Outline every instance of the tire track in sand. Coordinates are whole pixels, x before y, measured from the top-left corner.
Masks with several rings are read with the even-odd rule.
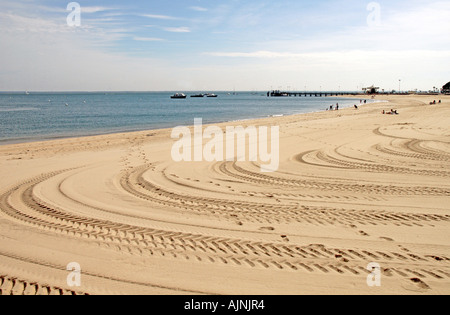
[[[128,254],[135,255],[157,255],[171,259],[184,259],[196,261],[200,263],[210,263],[231,264],[248,268],[259,268],[310,272],[333,273],[355,275],[359,275],[364,272],[361,262],[376,258],[392,260],[398,260],[398,263],[407,262],[421,263],[421,269],[426,270],[429,276],[435,274],[437,279],[447,279],[446,273],[431,267],[430,263],[435,261],[433,257],[419,256],[406,256],[398,253],[374,252],[354,249],[344,249],[328,248],[323,245],[300,246],[277,243],[259,242],[178,232],[158,230],[69,214],[64,211],[45,202],[33,194],[33,187],[63,172],[54,172],[25,182],[18,185],[0,196],[0,203],[3,214],[21,223],[33,226],[51,233],[61,234],[67,237],[82,238],[110,246],[117,246]],[[397,267],[393,267],[391,271],[410,276],[415,276],[416,270],[407,271],[401,264]]]

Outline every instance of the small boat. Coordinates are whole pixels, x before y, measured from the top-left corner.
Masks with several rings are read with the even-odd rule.
[[[286,92],[282,92],[278,90],[274,90],[276,91],[272,91],[270,94],[270,96],[275,97],[286,97],[290,95]]]
[[[186,95],[181,93],[177,93],[172,96],[171,95],[171,99],[186,99]]]
[[[191,95],[191,98],[202,98],[206,95],[202,94],[198,94],[194,95]]]
[[[206,94],[207,97],[211,97],[214,98],[219,97],[215,94]]]

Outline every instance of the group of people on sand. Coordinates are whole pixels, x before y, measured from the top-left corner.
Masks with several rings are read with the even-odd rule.
[[[435,105],[436,104],[436,100],[432,101],[434,102],[430,102],[430,105]],[[441,100],[439,100],[438,103],[441,104]]]
[[[398,111],[393,109],[392,108],[390,112],[388,112],[384,110],[383,110],[382,114],[393,115],[399,115]]]
[[[335,110],[339,110],[339,104],[337,103],[335,107],[332,105],[331,104],[328,110],[328,108],[325,110],[329,111],[327,110],[331,111]]]

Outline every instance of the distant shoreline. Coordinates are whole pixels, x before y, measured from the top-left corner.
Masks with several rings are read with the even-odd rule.
[[[3,147],[11,145],[17,145],[33,143],[46,143],[54,141],[60,141],[68,139],[84,139],[92,137],[99,137],[115,135],[119,135],[147,132],[155,132],[163,130],[169,130],[177,126],[173,125],[165,127],[159,127],[147,129],[121,130],[89,133],[81,135],[65,135],[45,136],[33,138],[4,140],[0,140],[0,147]],[[220,120],[208,122],[208,125],[215,124],[235,124],[241,122],[246,122],[263,120],[268,119],[276,119],[281,117],[285,118],[324,112],[324,110],[313,111],[304,113],[279,115],[275,114],[260,118],[251,117],[231,120]],[[374,101],[374,103],[383,102],[390,102],[386,99],[388,95],[378,94],[373,100],[371,95],[355,95],[347,94],[340,96],[336,96],[336,98]],[[362,104],[356,103],[357,107],[373,104],[373,103]],[[395,95],[393,97],[407,97],[409,96]],[[169,92],[153,92],[156,93],[171,93]],[[154,93],[152,92],[141,92],[144,93]],[[419,97],[425,97],[427,96],[421,95]],[[411,97],[416,96],[418,95],[411,95]],[[244,93],[252,93],[247,91]],[[103,93],[101,92],[93,92],[96,93]],[[129,93],[135,93],[134,91]],[[434,96],[433,94],[428,96]],[[343,111],[345,108],[341,108]],[[445,96],[441,94],[440,96]]]
[[[99,131],[74,133],[70,133],[58,135],[48,135],[25,137],[20,137],[2,140],[0,140],[0,146],[31,143],[55,141],[67,139],[81,138],[101,136],[105,136],[115,134],[127,134],[136,132],[140,132],[160,130],[177,127],[180,124],[160,123],[161,127],[147,128],[126,128],[108,131]],[[287,113],[279,114],[275,113],[269,114],[265,117],[261,117],[249,116],[236,119],[226,120],[216,119],[218,120],[208,121],[208,124],[215,124],[234,123],[242,121],[249,121],[257,119],[284,117],[307,114],[324,111],[325,108],[323,109],[312,110],[304,113],[297,113],[291,114]],[[100,95],[104,92],[75,92],[63,93],[65,92],[49,93],[42,92],[38,95],[81,95],[85,94],[94,95]],[[332,97],[350,101],[354,98],[372,100],[366,95],[355,95],[351,95],[334,96]],[[172,92],[109,92],[109,94],[165,94],[169,95]],[[329,97],[313,97],[313,99],[324,99],[324,106],[330,106],[325,102]],[[249,93],[255,93],[250,91],[243,92],[235,92],[240,94]],[[303,99],[299,97],[289,97],[292,98]],[[17,96],[22,94],[13,94]],[[218,93],[226,93],[224,92],[215,92]],[[260,92],[264,94],[268,92]],[[189,125],[194,122],[189,123],[186,124]],[[267,97],[263,96],[265,100]],[[275,99],[279,98],[273,97]]]

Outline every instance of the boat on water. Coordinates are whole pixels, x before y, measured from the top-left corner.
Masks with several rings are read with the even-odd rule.
[[[280,91],[279,90],[275,90],[270,93],[270,96],[275,97],[285,97],[289,96],[289,93]],[[268,94],[269,96],[269,93]]]
[[[207,97],[215,98],[218,97],[216,94],[206,94]]]
[[[177,93],[172,96],[171,95],[171,99],[186,99],[186,95],[182,93]]]
[[[191,95],[191,98],[202,98],[206,95],[202,94],[194,94],[196,95]]]

